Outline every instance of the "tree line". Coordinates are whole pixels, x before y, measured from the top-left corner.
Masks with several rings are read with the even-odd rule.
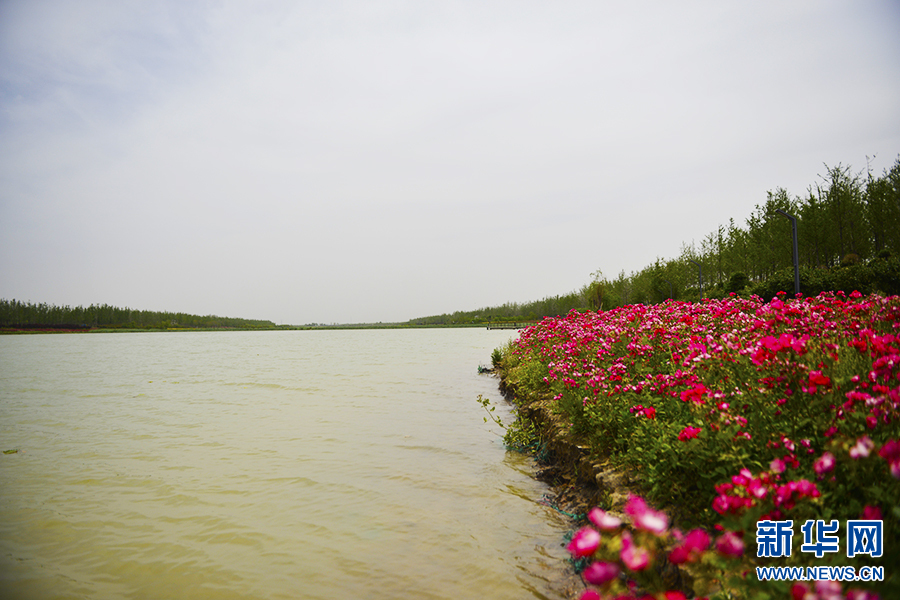
[[[270,321],[223,317],[211,315],[203,316],[181,313],[150,311],[116,307],[105,304],[73,307],[2,299],[0,303],[0,327],[19,329],[34,329],[38,328],[61,329],[117,328],[136,329],[203,328],[239,328],[243,329],[274,328],[275,324]]]
[[[876,176],[869,167],[856,173],[849,165],[825,166],[825,173],[801,196],[793,196],[781,187],[767,193],[766,201],[756,207],[741,227],[732,219],[696,243],[685,244],[676,258],[660,259],[638,271],[607,279],[599,269],[588,284],[573,292],[528,303],[508,303],[501,306],[414,319],[410,323],[439,324],[540,319],[565,314],[571,310],[608,309],[628,304],[655,304],[670,299],[696,301],[704,297],[722,297],[730,293],[770,298],[779,292],[794,293],[794,281],[791,222],[782,212],[797,218],[801,293],[809,297],[824,291],[900,294],[900,155],[891,168]]]

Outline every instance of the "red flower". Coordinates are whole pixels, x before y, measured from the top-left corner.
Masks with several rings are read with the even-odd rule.
[[[702,430],[703,429],[698,427],[686,426],[681,432],[678,436],[679,441],[685,442],[691,439],[697,438]]]
[[[820,369],[815,371],[811,371],[808,378],[809,384],[807,391],[814,395],[817,391],[817,386],[823,386],[827,387],[831,385],[831,379],[823,374]]]
[[[680,395],[681,400],[685,402],[693,402],[697,404],[703,404],[704,402],[703,397],[708,390],[705,385],[699,384],[688,390],[682,391]]]

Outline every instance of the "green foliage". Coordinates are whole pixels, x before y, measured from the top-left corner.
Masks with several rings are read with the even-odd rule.
[[[900,160],[899,156],[893,166],[880,176],[855,174],[846,166],[826,167],[820,182],[811,187],[807,197],[792,197],[782,187],[768,193],[764,203],[756,206],[743,228],[732,221],[706,236],[698,246],[693,243],[684,246],[678,258],[658,260],[641,270],[627,275],[623,272],[615,279],[603,279],[597,271],[592,282],[583,289],[584,308],[606,310],[630,304],[656,304],[669,299],[696,301],[704,298],[724,298],[728,293],[757,294],[768,300],[781,290],[794,295],[791,222],[777,211],[783,211],[797,216],[801,275],[801,292],[809,297],[825,291],[900,293],[900,263],[890,257],[900,255]],[[602,295],[602,307],[597,301]]]
[[[55,306],[44,303],[39,304],[1,299],[0,304],[0,327],[17,328],[57,328],[77,329],[100,328],[154,329],[185,328],[274,328],[275,324],[269,321],[227,318],[210,315],[200,316],[183,313],[140,311],[106,305],[93,305],[86,307]]]
[[[738,272],[733,274],[725,288],[725,291],[731,293],[738,293],[745,289],[750,283],[749,277],[744,272]]]
[[[410,320],[408,324],[417,325],[438,325],[495,324],[527,322],[532,323],[548,316],[559,316],[567,314],[570,310],[588,310],[589,302],[582,291],[562,295],[552,296],[536,301],[522,304],[516,303],[509,303],[496,307],[487,307],[470,311],[459,311],[452,313],[418,318]]]
[[[890,295],[900,294],[900,259],[888,257],[889,258],[875,258],[864,263],[850,264],[829,269],[800,267],[800,285],[802,294],[809,297],[815,296],[822,292],[828,291],[850,293],[857,291],[864,294],[879,293]],[[793,268],[786,268],[775,273],[767,280],[758,282],[748,288],[750,292],[765,299],[771,299],[781,291],[792,295],[794,289]]]
[[[505,424],[500,417],[495,414],[495,407],[491,405],[490,400],[479,395],[477,400],[489,415],[484,418],[484,422],[490,420],[505,430],[503,441],[508,448],[520,452],[536,452],[543,446],[539,430],[533,421],[521,415],[517,415],[515,420],[510,424]]]

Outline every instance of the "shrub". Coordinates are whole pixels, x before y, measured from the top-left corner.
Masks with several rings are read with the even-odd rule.
[[[757,297],[630,306],[602,313],[570,313],[566,318],[550,319],[524,331],[508,351],[516,360],[506,377],[517,381],[520,404],[539,398],[553,398],[557,411],[568,418],[595,456],[634,472],[648,499],[672,510],[674,519],[686,526],[746,531],[758,518],[795,512],[799,518],[847,520],[872,510],[884,515],[884,547],[893,549],[885,564],[900,564],[900,441],[900,297],[864,296],[857,292],[784,300],[783,292],[768,303]]]

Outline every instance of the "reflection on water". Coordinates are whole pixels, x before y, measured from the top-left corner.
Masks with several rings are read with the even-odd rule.
[[[429,330],[78,334],[0,337],[0,448],[25,451],[0,457],[0,597],[7,598],[517,598],[556,598],[546,583],[566,556],[559,543],[566,524],[551,510],[537,503],[545,489],[531,478],[524,458],[504,451],[497,430],[484,423],[478,393],[499,400],[495,379],[478,375],[475,368],[509,338],[509,331]]]

